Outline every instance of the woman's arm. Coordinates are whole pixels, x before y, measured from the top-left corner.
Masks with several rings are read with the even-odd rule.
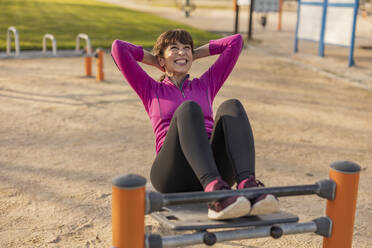
[[[139,66],[138,62],[143,61],[144,55],[144,51],[141,46],[137,46],[127,42],[119,40],[115,40],[112,45],[111,54],[116,64],[131,86],[144,102],[151,98],[151,93],[154,80]]]
[[[209,51],[210,55],[215,55],[219,54],[219,56],[215,63],[200,77],[200,80],[205,83],[208,88],[208,93],[212,99],[214,98],[233,69],[241,52],[243,44],[243,37],[239,34],[226,37],[216,40],[211,40],[209,43]]]
[[[193,59],[194,60],[195,60],[206,57],[210,56],[209,43],[204,45],[200,47],[199,47],[194,50]]]

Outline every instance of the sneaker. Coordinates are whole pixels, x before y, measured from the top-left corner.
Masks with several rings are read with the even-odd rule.
[[[251,205],[250,201],[246,198],[242,196],[231,196],[214,202],[208,205],[208,218],[216,220],[220,220],[236,218],[240,217],[245,216],[249,213],[251,209]],[[210,192],[218,190],[229,190],[231,189],[226,182],[225,182],[219,178],[213,181],[206,186],[205,192]]]
[[[271,194],[263,194],[254,199],[250,199],[252,207],[249,215],[260,215],[272,213],[280,211],[279,210],[279,202],[277,198],[273,195]],[[239,183],[238,188],[239,189],[251,188],[256,187],[264,187],[264,184],[255,178],[255,176],[251,175],[246,179]]]

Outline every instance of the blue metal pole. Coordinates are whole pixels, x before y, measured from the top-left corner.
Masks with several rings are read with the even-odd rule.
[[[297,17],[296,29],[295,33],[294,48],[294,53],[297,53],[298,51],[298,33],[300,17],[301,0],[298,0]]]
[[[321,31],[319,43],[318,55],[322,57],[324,56],[324,40],[325,30],[326,22],[327,10],[328,0],[324,0],[323,3],[323,9],[322,20]]]
[[[353,26],[352,28],[351,41],[349,55],[349,67],[353,66],[355,64],[354,61],[354,54],[355,36],[356,23],[358,10],[359,5],[359,1],[357,0],[355,0],[354,9]]]

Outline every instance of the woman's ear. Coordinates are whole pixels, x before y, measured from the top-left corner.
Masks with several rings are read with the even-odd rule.
[[[164,58],[157,56],[157,59],[160,66],[163,67],[165,66],[165,62]]]

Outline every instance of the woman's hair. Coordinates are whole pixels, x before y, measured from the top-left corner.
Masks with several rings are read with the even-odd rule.
[[[183,44],[187,44],[191,46],[192,52],[194,52],[194,46],[192,38],[190,34],[190,33],[185,30],[181,29],[173,29],[175,30],[170,30],[163,33],[158,37],[153,48],[153,55],[157,57],[162,57],[164,56],[164,52],[167,47],[172,44],[179,42]],[[163,81],[165,77],[165,74],[161,76],[160,81]]]

